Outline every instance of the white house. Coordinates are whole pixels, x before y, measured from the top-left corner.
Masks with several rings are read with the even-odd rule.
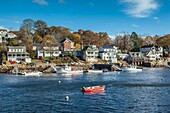
[[[140,48],[140,53],[141,51],[143,55],[149,60],[153,60],[160,59],[162,56],[163,58],[163,48],[158,46],[144,46]]]
[[[98,61],[97,57],[98,58],[99,49],[94,45],[91,46],[85,46],[82,51],[82,56],[83,60],[95,62],[96,61]]]
[[[102,60],[104,60],[115,63],[117,62],[117,56],[116,58],[117,51],[118,53],[117,47],[113,46],[101,46],[99,49],[99,55]]]
[[[26,52],[26,47],[24,46],[8,46],[7,55],[7,61],[14,61],[19,62],[24,61],[28,63],[30,63],[30,59],[32,58],[29,57],[29,53]]]
[[[59,51],[59,47],[43,47],[43,49],[38,49],[37,47],[36,54],[37,58],[51,57],[55,56],[53,57],[55,57],[60,55],[61,53],[61,51]]]
[[[0,32],[0,43],[2,43],[4,39],[5,42],[6,39],[10,39],[18,37],[13,33],[9,33],[5,30],[1,31]]]

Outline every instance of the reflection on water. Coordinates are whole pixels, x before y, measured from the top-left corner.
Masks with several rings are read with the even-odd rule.
[[[143,72],[136,73],[120,72],[111,72],[100,74],[94,74],[72,75],[60,75],[54,74],[50,75],[44,75],[39,77],[31,76],[33,77],[1,75],[0,78],[0,112],[21,112],[19,113],[28,112],[44,113],[59,112],[79,112],[83,113],[108,112],[131,112],[129,113],[144,112],[150,113],[157,112],[170,112],[170,75],[169,77],[170,69],[161,69],[144,69]],[[81,87],[86,86],[94,86],[97,85],[106,85],[105,92],[87,94],[80,91]],[[67,102],[64,98],[69,95],[69,99]]]

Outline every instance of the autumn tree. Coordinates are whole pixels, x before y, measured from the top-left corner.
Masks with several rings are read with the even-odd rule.
[[[130,39],[130,35],[129,34],[125,32],[122,32],[120,33],[115,36],[114,43],[115,47],[116,46],[124,52],[129,51],[133,48],[130,47],[132,47],[132,43]]]
[[[56,45],[56,39],[51,35],[45,35],[43,39],[41,44],[41,48],[44,49],[44,47],[47,47],[50,53],[50,57],[51,56],[53,55],[51,54],[53,50]]]
[[[156,42],[159,46],[165,47],[170,45],[170,34],[163,36],[157,39]]]

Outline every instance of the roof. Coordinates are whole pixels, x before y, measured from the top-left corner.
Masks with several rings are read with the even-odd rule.
[[[94,48],[91,46],[85,46],[82,51],[92,50],[95,51],[93,50],[98,50],[98,48]]]
[[[10,48],[15,49],[22,49],[27,47],[23,46],[8,46],[9,49],[12,49]]]
[[[63,39],[60,43],[63,43],[67,40],[71,42],[71,43],[75,43],[74,42],[67,38]]]
[[[24,52],[8,52],[8,54],[28,54],[30,53]]]
[[[113,49],[113,47],[111,46],[101,46],[105,49]]]
[[[161,46],[154,45],[156,46],[152,45],[147,45],[140,47],[143,48],[153,48],[151,47],[159,48]]]

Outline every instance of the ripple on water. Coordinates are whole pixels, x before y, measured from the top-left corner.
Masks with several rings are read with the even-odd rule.
[[[115,112],[129,112],[133,113],[142,112],[170,112],[170,75],[169,77],[170,70],[164,69],[146,69],[141,73],[127,73],[119,72],[121,73],[112,72],[114,73],[94,74],[90,75],[86,74],[78,76],[62,76],[58,75],[50,76],[37,77],[5,76],[0,76],[0,108],[0,112],[21,112],[19,113],[28,112],[44,113],[55,112],[64,112],[73,113],[77,112],[86,113],[93,113],[102,112],[106,113]],[[94,85],[106,85],[106,92],[99,94],[85,94],[80,91],[81,86],[92,86]],[[65,100],[65,95],[70,97],[68,101]],[[61,80],[61,83],[57,82]]]

